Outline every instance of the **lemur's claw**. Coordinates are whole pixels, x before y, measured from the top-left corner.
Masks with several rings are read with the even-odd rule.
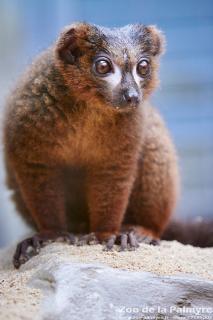
[[[151,245],[156,246],[160,245],[160,240],[158,239],[152,238],[154,237],[143,235],[145,236],[139,235],[137,235],[137,241],[140,243],[150,244]]]
[[[129,232],[125,233],[121,233],[120,235],[116,236],[114,235],[109,238],[106,243],[104,249],[104,251],[108,251],[112,250],[115,244],[117,244],[120,246],[119,251],[134,250],[138,248],[139,246],[136,236],[134,232]]]
[[[76,238],[73,234],[66,232],[45,231],[47,232],[45,232],[37,233],[37,234],[22,241],[17,245],[15,253],[13,259],[13,263],[14,267],[18,269],[19,267],[27,261],[33,256],[37,255],[40,251],[41,247],[42,247],[51,242],[61,241],[66,242],[70,244],[75,244],[76,242]]]
[[[94,244],[98,244],[98,240],[94,233],[88,233],[90,234],[83,235],[78,238],[77,242],[77,246],[81,246],[89,244],[90,245]]]
[[[114,235],[112,235],[107,241],[103,250],[106,251],[110,251],[112,250],[116,240],[116,236]]]

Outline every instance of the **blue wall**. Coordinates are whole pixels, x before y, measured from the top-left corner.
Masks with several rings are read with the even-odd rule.
[[[182,178],[182,194],[180,204],[176,213],[186,218],[197,215],[213,217],[213,176],[212,172],[213,164],[213,42],[213,1],[208,0],[198,1],[189,0],[185,1],[157,0],[129,0],[125,1],[75,0],[0,0],[0,100],[1,106],[8,90],[17,76],[32,59],[36,54],[52,43],[63,26],[77,20],[83,20],[107,26],[118,26],[130,23],[141,22],[147,24],[156,24],[165,32],[167,39],[167,52],[162,61],[161,70],[161,87],[153,97],[153,102],[161,111],[164,116],[171,131],[178,149]],[[19,220],[11,213],[6,213],[15,211],[8,201],[8,195],[3,186],[3,177],[4,173],[2,168],[1,172],[0,215],[0,243],[15,239],[21,229]],[[16,232],[12,229],[10,220],[13,221]]]

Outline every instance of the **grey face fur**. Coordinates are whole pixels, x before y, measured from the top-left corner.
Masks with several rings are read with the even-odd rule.
[[[108,91],[108,96],[112,104],[118,108],[132,107],[134,108],[138,106],[143,96],[143,90],[142,90],[146,80],[150,77],[150,65],[149,58],[146,53],[141,50],[141,46],[138,42],[137,36],[133,29],[136,29],[132,26],[128,26],[120,29],[114,29],[100,28],[105,37],[105,41],[107,45],[107,54],[102,55],[103,57],[107,57],[111,64],[111,69],[102,79]],[[141,77],[137,72],[137,63],[144,58],[148,59],[149,69],[145,77]],[[100,60],[101,52],[98,55]],[[96,77],[100,76],[96,72]],[[95,56],[94,60],[96,60]]]

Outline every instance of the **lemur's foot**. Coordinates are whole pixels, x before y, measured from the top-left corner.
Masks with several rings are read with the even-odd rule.
[[[72,234],[67,232],[45,231],[47,232],[42,232],[38,233],[33,236],[22,241],[17,245],[15,253],[13,257],[13,261],[14,267],[18,269],[19,267],[27,261],[33,256],[38,254],[40,251],[41,247],[43,247],[47,244],[53,242],[61,241],[66,242],[70,244],[75,244],[76,242],[76,237]]]
[[[115,244],[120,246],[119,251],[134,250],[136,250],[139,246],[139,244],[137,240],[136,235],[134,232],[125,232],[127,233],[122,233],[118,235],[112,235],[106,240],[102,242],[105,244],[104,251],[108,251],[112,250]]]
[[[145,236],[139,235],[136,236],[139,243],[143,243],[148,244],[155,246],[160,245],[160,240],[158,239],[156,239],[152,237],[144,235]]]
[[[138,242],[139,243],[143,243],[152,245],[157,246],[155,245],[160,245],[160,240],[152,231],[140,226],[138,226],[124,225],[122,229],[123,230],[127,230],[134,233]]]
[[[96,233],[88,233],[90,234],[81,235],[77,237],[77,246],[81,246],[89,244],[90,245],[94,244],[98,244],[99,242],[95,234]]]

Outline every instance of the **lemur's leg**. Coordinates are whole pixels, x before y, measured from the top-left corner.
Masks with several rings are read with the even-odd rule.
[[[123,228],[127,230],[134,230],[141,240],[155,244],[160,237],[165,228],[174,209],[178,195],[179,187],[179,179],[177,161],[174,147],[162,120],[154,109],[150,109],[147,121],[148,128],[145,138],[140,159],[138,165],[137,177],[134,184],[126,214]]]
[[[18,244],[14,257],[14,266],[18,268],[23,263],[27,261],[31,255],[27,253],[30,246],[33,250],[34,254],[38,253],[40,247],[49,241],[54,241],[60,238],[72,242],[73,238],[68,234],[67,229],[65,206],[63,178],[59,169],[55,167],[51,167],[43,163],[35,163],[25,162],[19,163],[18,161],[13,164],[16,175],[17,183],[25,204],[36,226],[38,233],[32,237],[24,240]]]
[[[90,231],[95,233],[99,241],[106,242],[106,248],[111,250],[115,243],[121,244],[121,249],[125,247],[128,240],[130,245],[135,246],[135,244],[131,237],[126,238],[126,234],[124,235],[120,234],[121,225],[128,203],[129,197],[133,183],[134,175],[132,171],[136,169],[133,163],[128,166],[117,165],[114,163],[101,168],[95,168],[88,173],[87,188],[87,193],[90,218]]]

